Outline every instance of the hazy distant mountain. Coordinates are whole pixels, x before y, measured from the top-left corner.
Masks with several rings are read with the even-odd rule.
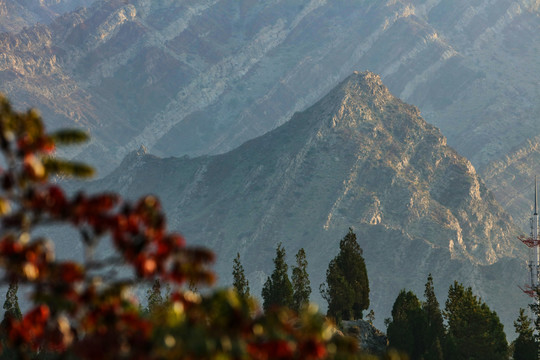
[[[499,203],[511,214],[516,224],[519,224],[524,234],[528,234],[530,227],[529,219],[533,213],[534,201],[534,186],[535,176],[540,175],[540,135],[529,140],[522,146],[515,149],[503,159],[493,162],[483,171],[483,175],[487,183],[492,190]]]
[[[90,8],[60,17],[49,26],[40,26],[0,38],[0,86],[20,107],[37,106],[52,126],[81,126],[91,130],[95,142],[86,149],[87,158],[109,159],[103,169],[112,169],[126,154],[142,145],[161,155],[206,154],[224,152],[285,122],[295,112],[316,101],[355,69],[367,69],[381,74],[391,90],[402,98],[419,106],[427,120],[441,128],[451,144],[478,166],[483,167],[492,160],[502,158],[511,149],[538,134],[538,77],[540,70],[539,1],[523,0],[403,0],[399,1],[253,0],[108,0],[95,2]]]
[[[33,26],[38,23],[47,24],[54,20],[57,17],[67,12],[72,11],[83,6],[87,6],[96,0],[0,0],[0,32],[18,32],[25,27]]]
[[[113,173],[90,186],[95,190],[116,190],[131,198],[154,192],[162,199],[171,227],[182,231],[190,243],[203,244],[212,248],[218,256],[216,268],[223,286],[231,283],[232,260],[239,251],[250,280],[253,292],[259,295],[262,283],[272,270],[272,261],[278,241],[283,243],[292,264],[296,250],[304,246],[308,259],[314,299],[322,303],[317,291],[330,260],[337,254],[340,240],[352,225],[364,251],[370,282],[372,302],[380,327],[400,289],[409,288],[421,296],[428,273],[432,273],[442,303],[449,285],[455,278],[473,287],[504,319],[509,334],[519,306],[525,306],[527,299],[517,288],[526,276],[522,249],[514,239],[520,232],[493,198],[469,161],[450,148],[439,130],[422,119],[417,108],[406,104],[391,94],[376,74],[356,72],[306,111],[296,114],[284,125],[225,154],[192,158],[161,158],[139,152],[132,152]]]

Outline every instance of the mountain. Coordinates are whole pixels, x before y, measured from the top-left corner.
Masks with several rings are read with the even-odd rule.
[[[297,250],[303,246],[307,255],[313,292],[312,299],[323,304],[317,290],[324,277],[329,262],[338,252],[340,240],[352,226],[363,249],[371,288],[371,302],[377,316],[378,327],[389,314],[392,304],[400,289],[409,288],[421,296],[428,273],[432,273],[441,303],[454,278],[474,288],[500,315],[510,329],[519,305],[525,306],[527,299],[514,285],[522,284],[527,274],[523,260],[524,250],[515,239],[519,232],[488,190],[469,161],[448,146],[439,130],[422,119],[419,110],[392,95],[376,74],[366,72],[352,74],[313,106],[295,115],[282,126],[225,154],[199,157],[161,158],[141,151],[131,153],[114,172],[90,185],[93,190],[115,190],[132,199],[152,192],[161,198],[171,227],[184,233],[189,243],[203,244],[213,249],[219,258],[215,267],[223,286],[231,283],[232,260],[239,251],[254,294],[259,294],[263,282],[271,271],[276,245],[282,242],[288,254],[290,265]]]
[[[51,22],[56,18],[64,13],[69,12],[81,7],[90,5],[95,0],[0,0],[0,32],[20,32],[23,28],[32,26],[38,23],[47,24]]]
[[[483,176],[486,182],[492,190],[499,203],[510,213],[517,224],[519,224],[524,234],[528,234],[530,227],[529,219],[533,213],[534,203],[534,184],[535,178],[540,172],[540,136],[535,137],[527,140],[525,144],[516,148],[501,160],[493,162],[487,166],[483,172]]]
[[[98,0],[87,8],[61,16],[51,23],[0,36],[0,91],[6,92],[19,108],[34,106],[41,109],[50,127],[67,126],[84,127],[92,133],[93,142],[80,156],[86,159],[104,158],[101,174],[113,169],[127,154],[143,145],[161,156],[215,154],[225,152],[276,127],[323,96],[355,69],[367,69],[381,74],[391,91],[405,100],[418,105],[427,120],[440,128],[454,147],[482,169],[492,161],[502,159],[513,149],[538,134],[537,119],[540,112],[537,103],[540,45],[539,0],[395,0],[389,1],[257,0]]]

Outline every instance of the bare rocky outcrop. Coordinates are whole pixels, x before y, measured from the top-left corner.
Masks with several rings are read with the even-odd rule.
[[[356,339],[360,350],[366,353],[376,355],[383,355],[387,350],[388,341],[385,334],[376,328],[370,323],[364,320],[351,320],[349,321],[342,321],[341,326],[343,333]]]

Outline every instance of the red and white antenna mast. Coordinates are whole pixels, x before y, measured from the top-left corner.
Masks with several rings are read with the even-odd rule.
[[[540,241],[538,232],[539,228],[538,202],[537,197],[537,180],[535,175],[535,189],[534,212],[533,216],[530,219],[531,230],[530,237],[520,236],[519,238],[524,244],[528,246],[530,250],[528,266],[530,271],[530,284],[525,285],[525,289],[521,289],[532,297],[537,297],[536,291],[539,285],[540,259]]]

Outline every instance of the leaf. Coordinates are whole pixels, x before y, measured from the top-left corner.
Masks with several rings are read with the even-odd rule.
[[[11,211],[11,207],[9,201],[6,199],[2,197],[0,197],[0,216],[1,216],[5,215]]]
[[[62,129],[50,134],[51,139],[53,140],[55,144],[62,145],[68,145],[79,144],[85,142],[89,140],[89,135],[85,132],[80,130],[72,129]]]
[[[95,172],[93,168],[83,163],[77,162],[71,162],[48,157],[50,158],[44,158],[43,163],[48,173],[56,174],[60,174],[80,178],[88,178],[93,176]]]

